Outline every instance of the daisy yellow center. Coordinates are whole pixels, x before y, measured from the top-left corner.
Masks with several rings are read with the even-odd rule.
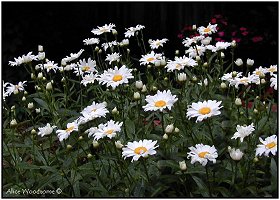
[[[72,126],[68,128],[67,127],[66,132],[71,132],[74,128],[74,126]]]
[[[105,133],[108,134],[112,134],[114,130],[112,129],[107,130]]]
[[[211,31],[210,28],[205,28],[204,31],[206,33]]]
[[[161,43],[159,41],[155,43],[158,47]]]
[[[200,109],[199,108],[199,113],[203,115],[209,114],[211,111],[212,110],[208,107],[204,107]]]
[[[92,109],[92,112],[94,112],[98,109]]]
[[[90,69],[90,67],[88,66],[84,66],[82,69],[82,71],[89,71]]]
[[[269,68],[268,71],[271,72],[275,72],[277,70],[273,68]]]
[[[248,81],[248,79],[244,78],[246,79],[241,79],[240,82],[245,83],[249,82]]]
[[[178,63],[177,62],[176,67],[177,69],[181,67],[182,65]]]
[[[272,142],[265,145],[265,147],[269,149],[270,149],[276,146],[276,143],[274,142]]]
[[[122,75],[114,75],[113,80],[114,81],[116,82],[122,80],[123,79]]]
[[[145,147],[137,147],[136,149],[135,147],[134,153],[139,154],[145,153],[147,150]]]
[[[156,59],[152,57],[150,58],[148,58],[147,61],[150,62]]]
[[[101,28],[100,31],[103,32],[107,32],[109,30],[106,28]]]
[[[201,152],[197,155],[201,158],[205,158],[206,154],[208,154],[210,153],[206,151],[205,152]]]
[[[155,102],[155,106],[158,107],[164,107],[166,104],[166,102],[162,100],[158,100],[160,101]]]

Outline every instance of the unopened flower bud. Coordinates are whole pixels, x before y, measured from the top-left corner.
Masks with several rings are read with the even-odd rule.
[[[121,149],[123,147],[123,143],[122,145],[121,141],[117,140],[119,141],[115,141],[115,145],[117,149]]]
[[[203,67],[207,67],[208,65],[207,61],[206,63],[205,61],[203,64]]]
[[[122,41],[123,45],[129,45],[129,40],[127,39],[123,39]]]
[[[255,109],[252,111],[256,114],[259,112],[257,111],[259,110]]]
[[[176,133],[180,132],[180,129],[176,127],[174,130],[175,134]]]
[[[67,148],[69,150],[73,149],[72,148],[72,145],[69,145],[68,143]]]
[[[139,100],[140,98],[141,97],[139,92],[135,92],[133,97],[134,97],[135,100]]]
[[[234,39],[231,43],[231,47],[236,47],[236,41]]]
[[[99,146],[99,145],[98,141],[94,140],[93,140],[92,144],[94,148],[98,148]]]
[[[178,81],[182,82],[186,81],[187,78],[186,73],[179,73],[178,76]]]
[[[256,156],[253,160],[254,163],[255,161],[255,163],[259,161],[259,160]]]
[[[141,92],[143,93],[147,91],[147,89],[146,85],[143,85]]]
[[[43,46],[42,45],[38,45],[38,52],[42,52],[43,50]]]
[[[12,127],[17,125],[17,123],[16,119],[12,119],[14,120],[11,120],[10,125]]]
[[[243,63],[242,59],[238,58],[235,62],[236,65],[238,66],[242,66],[243,64]]]
[[[79,136],[78,140],[82,140],[83,138],[83,136]]]
[[[40,108],[37,108],[35,109],[36,113],[40,113],[41,109],[40,111]]]
[[[101,54],[102,53],[102,49],[99,49],[98,53]]]
[[[35,129],[32,129],[31,132],[31,134],[36,134],[37,133]]]
[[[142,89],[143,85],[143,83],[140,79],[140,81],[136,81],[135,84],[136,88],[138,89]]]
[[[12,92],[15,94],[18,94],[19,93],[18,89],[16,89]]]
[[[164,77],[164,81],[168,81],[169,80],[168,77]]]
[[[182,171],[183,171],[187,170],[187,166],[185,161],[179,161],[179,166]]]
[[[160,62],[161,61],[157,60],[155,62],[155,67],[159,67],[160,66]]]
[[[196,28],[196,25],[192,25],[192,30],[196,30],[197,26]]]
[[[33,109],[34,105],[32,101],[31,103],[28,103],[28,109]]]
[[[201,60],[200,56],[196,56],[195,60],[196,58],[196,61],[200,61]]]
[[[240,152],[240,149],[231,148],[233,149],[230,148],[229,150],[230,156],[233,160],[237,161],[241,160],[244,154],[241,150]]]
[[[266,82],[266,80],[265,79],[261,79],[261,84],[265,84]]]
[[[149,70],[152,66],[151,65],[147,65],[147,67]]]
[[[46,79],[46,77],[43,77],[42,80],[45,81]]]
[[[222,51],[221,53],[221,58],[224,58],[225,56],[225,55]]]
[[[14,111],[15,110],[15,106],[14,104],[11,108],[11,111]]]
[[[112,109],[112,114],[117,114],[118,112],[117,108],[115,106],[113,110]]]
[[[26,97],[24,95],[22,98],[22,101],[26,101]]]
[[[161,61],[160,59],[160,64],[161,66],[165,66],[166,64],[166,62],[163,58]]]
[[[158,89],[156,86],[152,86],[152,90],[155,91],[159,90]]]
[[[39,74],[38,72],[38,79],[42,79],[43,77],[43,75],[41,71]]]
[[[50,81],[48,84],[47,82],[46,89],[47,90],[52,90],[52,83]]]
[[[236,98],[235,101],[235,105],[240,106],[242,105],[242,102],[240,98]]]
[[[88,155],[87,153],[87,158],[89,159],[93,157],[93,155],[89,153]]]
[[[192,79],[193,82],[196,82],[197,81],[197,77],[195,76],[193,76]]]
[[[35,79],[36,78],[34,74],[35,73],[31,73],[31,79]]]
[[[61,66],[63,66],[63,67],[67,65],[66,61],[67,60],[63,59],[61,61]]]
[[[234,72],[233,70],[232,75],[233,78],[237,76],[237,72],[235,70]]]
[[[127,53],[129,54],[130,53],[130,49],[127,49]]]
[[[248,58],[246,62],[247,66],[253,66],[254,62],[254,60]]]
[[[163,137],[164,140],[167,140],[168,139],[168,135],[166,134],[164,134]]]
[[[172,133],[174,130],[174,126],[175,125],[171,124],[167,126],[166,125],[165,132],[166,133]]]
[[[97,45],[95,48],[96,53],[97,52],[99,51],[99,47]]]
[[[112,33],[113,35],[117,35],[119,33],[114,29],[113,28]]]
[[[38,60],[44,60],[45,58],[45,52],[39,52],[37,56],[38,58]]]
[[[175,55],[179,55],[179,50],[176,50],[175,53]]]
[[[227,87],[226,83],[222,82],[220,86],[222,89],[228,88]]]

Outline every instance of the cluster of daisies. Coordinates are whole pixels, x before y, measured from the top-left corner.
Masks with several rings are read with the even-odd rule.
[[[81,83],[85,86],[93,84],[97,81],[98,83],[114,90],[121,85],[128,84],[130,80],[135,80],[136,87],[144,91],[146,87],[140,80],[136,80],[132,73],[132,69],[122,63],[124,55],[119,51],[118,47],[129,45],[129,39],[143,34],[142,31],[145,27],[140,24],[135,27],[129,27],[124,34],[125,38],[120,43],[116,40],[110,41],[106,41],[100,45],[101,39],[97,38],[90,38],[83,40],[85,45],[95,46],[95,50],[100,51],[99,47],[103,48],[106,54],[105,63],[108,68],[101,70],[100,62],[91,58],[83,59],[78,60],[84,51],[83,49],[76,53],[72,53],[61,60],[60,65],[46,59],[42,46],[39,46],[38,55],[34,55],[30,52],[9,62],[10,66],[18,66],[24,64],[29,64],[34,61],[44,61],[44,64],[40,63],[35,66],[35,70],[42,70],[37,75],[38,78],[42,77],[43,73],[72,71],[74,75],[81,77]],[[185,38],[182,43],[187,48],[184,55],[180,57],[177,56],[172,60],[167,59],[164,54],[157,52],[169,40],[165,38],[148,41],[151,50],[139,59],[140,66],[164,66],[167,72],[171,73],[179,71],[178,76],[178,81],[185,81],[187,76],[184,72],[184,68],[194,68],[198,65],[198,61],[208,52],[213,53],[218,52],[222,55],[223,51],[236,45],[235,42],[218,42],[213,45],[210,44],[212,40],[211,35],[217,31],[217,24],[210,24],[206,27],[202,26],[197,29],[199,35],[191,38]],[[97,118],[105,118],[108,111],[106,102],[100,103],[92,102],[92,104],[84,108],[77,119],[67,124],[65,129],[58,129],[57,126],[49,124],[39,128],[38,135],[43,137],[52,134],[55,128],[59,141],[66,140],[74,132],[79,132],[79,126]],[[273,65],[268,68],[259,67],[251,74],[243,77],[242,72],[233,72],[225,74],[221,77],[221,81],[227,81],[229,85],[237,88],[241,85],[247,85],[253,83],[258,84],[262,83],[265,78],[266,74],[270,74],[271,87],[277,90],[277,65]],[[206,119],[221,114],[222,102],[215,100],[203,100],[205,101],[194,102],[187,107],[186,116],[189,120],[196,118],[196,124]],[[132,157],[132,162],[137,160],[141,157],[145,157],[156,154],[157,141],[144,139],[139,141],[128,142],[124,147],[119,140],[115,142],[116,146],[122,148],[122,156],[125,158]],[[169,90],[158,91],[153,95],[146,95],[145,101],[148,103],[142,107],[146,112],[151,111],[164,112],[164,110],[170,110],[179,99]],[[90,128],[84,132],[97,141],[104,138],[108,139],[112,139],[122,133],[122,128],[123,122],[119,122],[112,120],[106,122]],[[218,152],[214,145],[212,146],[201,144],[197,144],[189,148],[190,152],[187,153],[187,158],[191,158],[191,164],[198,162],[204,166],[210,161],[215,163],[218,156]],[[264,139],[260,138],[260,143],[256,149],[256,155],[262,155],[269,156],[269,153],[276,154],[277,150],[277,136],[273,135]],[[242,126],[238,125],[232,139],[240,138],[241,142],[255,130],[253,124],[246,126]],[[14,85],[10,83],[4,83],[4,98],[12,94],[20,91],[24,91],[25,81]],[[109,33],[116,34],[115,24],[110,23],[93,29],[91,32],[97,36],[109,34]],[[244,153],[239,149],[229,147],[229,152],[232,159],[236,160],[240,160]],[[234,63],[238,66],[244,65],[242,59],[237,59]],[[255,61],[248,59],[246,64],[252,66]],[[207,80],[204,80],[204,84],[207,84]],[[110,49],[110,53],[106,52]]]

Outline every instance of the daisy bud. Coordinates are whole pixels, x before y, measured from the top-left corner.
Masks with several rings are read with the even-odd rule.
[[[36,134],[37,133],[35,129],[32,129],[31,132],[31,134]]]
[[[235,70],[234,72],[233,70],[232,75],[233,78],[237,76],[237,72]]]
[[[44,76],[42,80],[45,81],[46,79]]]
[[[147,65],[147,67],[149,70],[152,66],[151,65]]]
[[[98,141],[94,140],[93,139],[92,146],[93,144],[93,148],[98,148],[99,146],[99,145]]]
[[[117,35],[119,33],[114,29],[113,28],[112,33],[113,35]]]
[[[242,102],[240,98],[236,98],[235,101],[235,105],[240,106],[242,105]]]
[[[72,149],[72,145],[67,145],[67,149],[70,150]]]
[[[202,59],[198,56],[196,56],[196,60],[197,62],[201,60]]]
[[[179,55],[179,50],[176,50],[175,53],[175,55]]]
[[[143,85],[143,83],[140,79],[140,81],[136,81],[135,84],[136,88],[138,89],[142,89]]]
[[[113,111],[112,109],[112,114],[118,114],[118,111],[116,107],[114,107]]]
[[[106,107],[108,105],[106,101],[103,102],[103,103]]]
[[[152,39],[149,39],[148,42],[149,44],[152,43]]]
[[[135,92],[133,97],[134,97],[135,100],[139,100],[140,98],[141,97],[139,92]]]
[[[161,61],[160,59],[160,64],[161,66],[165,66],[166,64],[166,62],[163,58]]]
[[[166,126],[165,131],[165,133],[172,133],[174,129],[174,125],[173,124],[169,124],[171,125]]]
[[[61,82],[65,82],[65,78],[63,77],[61,80]]]
[[[37,108],[35,109],[36,113],[40,113],[41,109],[40,111],[40,108]]]
[[[98,53],[101,54],[102,53],[102,49],[99,49]]]
[[[222,82],[220,86],[222,89],[228,88],[227,87],[226,83]]]
[[[247,64],[247,66],[253,66],[254,62],[254,60],[248,58],[246,62]]]
[[[38,45],[38,52],[42,52],[43,50],[43,46],[42,45]]]
[[[252,111],[256,114],[259,112],[257,111],[259,110],[255,109]]]
[[[89,153],[87,156],[88,160],[89,159],[93,157],[92,154]]]
[[[158,60],[156,61],[155,62],[155,67],[159,67],[160,65],[160,61]]]
[[[147,89],[146,85],[143,85],[141,92],[143,93],[147,91]]]
[[[15,94],[18,94],[19,93],[18,89],[16,89],[12,92]]]
[[[187,78],[186,73],[179,73],[178,76],[178,81],[182,82],[186,81]]]
[[[195,76],[193,76],[192,79],[193,82],[196,82],[197,81],[197,77]]]
[[[45,52],[39,52],[37,57],[38,57],[39,60],[44,60],[45,58]]]
[[[176,133],[180,132],[180,129],[176,127],[174,130],[175,134]]]
[[[40,65],[35,65],[35,70],[39,70],[41,68]]]
[[[236,41],[234,39],[231,43],[231,47],[236,47]]]
[[[40,87],[36,85],[35,88],[36,89],[39,91],[42,89]]]
[[[52,90],[52,83],[50,81],[48,84],[47,82],[46,89],[47,90]]]
[[[66,61],[63,59],[61,61],[61,66],[63,66],[63,67],[67,65]]]
[[[34,105],[32,101],[31,103],[28,103],[28,109],[33,109]]]
[[[123,39],[122,41],[123,45],[129,45],[129,40],[127,39]]]
[[[10,125],[12,127],[17,125],[17,123],[16,119],[12,119],[14,120],[11,120]]]
[[[99,51],[99,47],[97,45],[95,48],[96,53],[97,52]]]
[[[207,67],[208,65],[208,63],[206,61],[204,64],[203,62],[203,67]]]
[[[185,161],[179,161],[179,166],[182,171],[183,171],[187,170],[187,166]]]
[[[224,58],[225,56],[225,55],[222,51],[221,53],[221,58]]]
[[[245,113],[241,111],[240,114],[241,115],[243,115]]]
[[[152,90],[155,91],[159,90],[158,89],[156,86],[152,86]]]
[[[117,140],[119,141],[115,141],[115,145],[117,149],[121,149],[123,147],[123,143],[122,145],[121,141]]]
[[[127,49],[127,53],[129,54],[130,53],[130,49]]]
[[[32,72],[31,74],[31,79],[35,79],[36,78],[34,74]]]
[[[260,99],[260,97],[258,96],[256,96],[256,99]]]
[[[242,66],[243,64],[243,63],[242,59],[238,58],[235,62],[236,65],[238,66]]]
[[[38,72],[38,79],[42,79],[43,77],[43,75],[41,71],[39,74]]]
[[[166,134],[164,134],[163,137],[164,140],[167,140],[168,139],[168,135]]]
[[[15,110],[15,106],[14,104],[11,108],[11,111],[14,111]]]
[[[266,83],[265,79],[261,79],[261,84],[265,84]]]
[[[168,77],[164,77],[164,81],[168,81],[169,80]]]
[[[83,136],[81,136],[77,139],[80,140],[84,139],[83,138]]]
[[[196,25],[192,25],[192,30],[196,30],[197,26],[196,28]]]
[[[256,156],[253,160],[254,163],[255,161],[255,163],[259,161],[259,160]]]
[[[22,98],[22,101],[26,101],[26,97],[24,95]]]
[[[241,150],[240,152],[240,149],[231,148],[233,149],[229,149],[230,156],[233,160],[237,161],[241,160],[244,154]]]

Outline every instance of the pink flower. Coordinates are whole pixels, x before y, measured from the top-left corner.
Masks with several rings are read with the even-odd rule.
[[[240,33],[244,36],[248,35],[249,32],[247,31],[243,31],[245,32]]]
[[[235,36],[237,32],[235,31],[230,34],[233,36]]]
[[[212,18],[211,21],[212,24],[216,24],[217,22],[216,18]]]
[[[178,38],[181,39],[185,38],[184,37],[183,34],[178,34]]]
[[[224,35],[224,32],[222,31],[217,33],[219,34],[218,35],[221,37],[225,36]]]
[[[220,22],[226,26],[228,25],[227,21],[223,20]]]
[[[263,37],[259,36],[256,36],[252,38],[252,41],[255,43],[259,42],[263,40]]]
[[[223,39],[219,38],[215,38],[215,41],[221,41]]]
[[[247,28],[243,27],[242,28],[241,26],[240,31],[247,31]]]

